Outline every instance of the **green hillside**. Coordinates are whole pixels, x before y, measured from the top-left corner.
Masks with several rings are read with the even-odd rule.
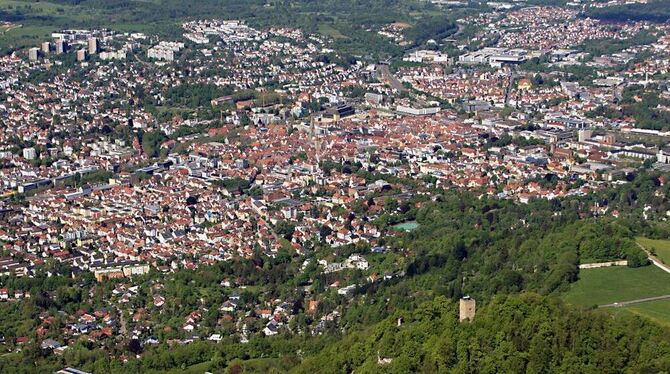
[[[633,317],[623,316],[613,319],[600,312],[580,312],[556,301],[530,294],[509,297],[499,297],[481,309],[472,323],[458,323],[457,304],[441,298],[425,304],[410,313],[400,313],[366,330],[353,333],[341,341],[330,345],[317,355],[308,358],[291,372],[297,373],[337,372],[375,373],[444,372],[519,373],[560,372],[585,373],[628,372],[657,372],[670,370],[670,337],[658,327]],[[403,319],[401,326],[396,323],[398,317]],[[644,344],[639,344],[639,339],[643,336]]]
[[[579,280],[571,285],[570,290],[563,299],[570,303],[586,306],[599,305],[665,295],[670,295],[670,275],[662,270],[655,266],[648,266],[639,268],[613,267],[581,270],[579,274]]]
[[[670,264],[670,240],[652,239],[641,237],[639,237],[635,240],[646,249],[651,252],[655,254],[658,258],[666,264]]]
[[[244,20],[254,27],[278,27],[282,26],[299,28],[307,32],[317,32],[334,39],[334,47],[341,51],[363,56],[378,56],[387,57],[400,54],[403,49],[370,29],[401,20],[413,26],[407,30],[408,37],[420,44],[436,35],[445,37],[457,31],[453,17],[429,3],[415,0],[383,0],[342,1],[328,0],[316,2],[307,0],[287,1],[245,0],[199,0],[196,7],[186,0],[154,0],[140,1],[118,0],[51,0],[38,2],[23,0],[0,0],[0,21],[8,21],[22,25],[22,30],[14,30],[0,36],[3,48],[22,48],[44,37],[42,30],[33,27],[48,27],[54,30],[66,28],[109,28],[121,31],[138,31],[170,37],[181,35],[180,23],[185,20],[215,18]]]

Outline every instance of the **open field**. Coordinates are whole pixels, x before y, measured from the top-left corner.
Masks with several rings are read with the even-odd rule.
[[[46,1],[37,1],[39,2],[20,0],[0,0],[0,17],[16,23],[39,24],[63,24],[69,22],[91,22],[99,19],[100,11],[88,7],[71,5]]]
[[[40,41],[45,40],[50,40],[50,35],[53,30],[51,27],[27,26],[22,25],[18,25],[5,31],[0,31],[0,54],[7,50],[11,50],[31,46],[38,46]]]
[[[654,252],[656,257],[662,261],[667,265],[670,265],[670,240],[666,240],[650,239],[641,237],[637,237],[636,241],[646,249],[651,252]]]
[[[7,21],[12,22],[13,26],[7,29],[0,29],[0,53],[5,53],[10,51],[38,45],[41,41],[50,40],[51,32],[70,26],[74,27],[104,19],[98,11],[92,9],[64,4],[58,4],[46,1],[32,2],[17,0],[0,0],[0,21]]]
[[[670,327],[670,300],[663,300],[661,301],[657,301],[639,304],[623,308],[626,311],[637,315],[645,317],[663,326]]]
[[[329,24],[323,23],[318,26],[318,32],[324,35],[332,37],[334,39],[347,39],[348,37],[344,35],[337,29],[331,25]]]
[[[579,274],[580,279],[572,285],[570,290],[564,296],[565,301],[572,304],[586,306],[599,305],[670,294],[670,275],[655,266],[647,266],[640,268],[616,267],[582,270]],[[637,304],[628,308],[640,308],[645,304]]]
[[[58,4],[47,2],[30,2],[15,0],[0,0],[0,10],[4,12],[10,17],[20,17],[19,14],[29,14],[37,16],[38,15],[43,17],[64,15],[68,12],[74,11],[73,7],[65,4]]]
[[[656,301],[638,304],[619,308],[611,308],[605,309],[614,316],[625,315],[636,315],[650,320],[662,326],[670,328],[670,300],[663,300],[659,301]]]

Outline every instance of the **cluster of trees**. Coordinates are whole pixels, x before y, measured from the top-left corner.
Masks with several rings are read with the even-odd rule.
[[[519,147],[524,147],[532,145],[537,145],[544,144],[543,140],[534,138],[528,139],[522,136],[514,137],[508,134],[505,134],[500,137],[492,137],[488,139],[486,146],[489,147],[504,147],[513,144]]]
[[[658,372],[670,370],[670,339],[663,329],[635,318],[612,318],[602,312],[574,310],[558,301],[533,294],[524,294],[516,296],[497,297],[478,311],[474,321],[459,323],[457,303],[441,297],[420,306],[412,312],[400,312],[372,327],[352,333],[337,343],[328,345],[318,355],[306,358],[293,372],[299,373],[322,372],[404,373],[415,372],[435,373],[440,372],[532,372]]]
[[[439,273],[445,294],[455,298],[465,294],[473,294],[480,298],[502,293],[530,290],[546,294],[556,293],[567,289],[569,284],[577,280],[579,263],[625,258],[630,260],[633,266],[645,265],[644,254],[632,242],[633,232],[615,225],[606,225],[579,219],[579,211],[569,204],[562,204],[558,202],[534,201],[527,205],[516,205],[511,202],[482,199],[466,194],[451,195],[446,193],[441,199],[416,213],[416,221],[421,225],[418,229],[400,238],[389,239],[387,245],[398,248],[411,248],[414,253],[406,269],[409,275]]]
[[[228,178],[220,180],[216,180],[212,182],[214,186],[225,189],[232,193],[243,194],[245,193],[257,199],[263,195],[263,191],[261,187],[256,186],[252,187],[252,181],[238,177],[233,178]]]
[[[591,262],[611,260],[625,259],[629,260],[629,266],[634,267],[649,265],[649,261],[644,253],[636,244],[630,229],[615,221],[609,222],[589,222],[585,224],[580,224],[573,230],[575,238],[579,243],[578,248],[578,252],[582,262]]]
[[[447,37],[453,34],[458,30],[458,26],[449,18],[445,16],[438,16],[434,17],[423,17],[416,25],[405,32],[406,37],[413,41],[415,46],[419,46],[432,39],[438,42]]]
[[[209,106],[212,99],[227,95],[231,95],[234,91],[231,87],[220,87],[213,84],[195,83],[191,84],[185,84],[173,87],[167,90],[164,96],[172,105],[183,106],[193,108],[205,106]]]
[[[624,39],[604,38],[606,39],[589,39],[580,45],[580,47],[583,51],[591,54],[594,56],[598,56],[620,52],[621,51],[632,46],[650,44],[655,42],[658,38],[649,32],[641,32],[631,37]]]
[[[160,146],[167,138],[163,132],[159,130],[146,132],[140,131],[138,134],[142,148],[145,154],[150,157],[158,157],[160,152]]]
[[[538,58],[540,57],[533,57],[525,62],[522,66],[523,70],[542,73],[554,73],[556,72],[562,76],[561,80],[564,80],[572,82],[577,82],[583,86],[593,86],[593,78],[597,77],[597,70],[593,67],[586,65],[572,65],[558,69],[548,65],[549,59],[546,57]]]
[[[613,6],[607,6],[598,8],[592,7],[585,13],[588,17],[605,21],[615,22],[636,21],[647,21],[661,23],[667,22],[670,18],[670,0],[657,0],[641,4],[629,4]]]
[[[634,117],[637,127],[646,129],[661,130],[666,130],[670,129],[670,112],[658,109],[659,106],[665,106],[670,105],[670,100],[662,98],[658,87],[652,86],[647,88],[640,86],[634,85],[625,88],[621,102],[621,110],[607,106],[600,106],[588,112],[587,115],[591,117],[603,117],[611,119],[622,119],[626,117]]]

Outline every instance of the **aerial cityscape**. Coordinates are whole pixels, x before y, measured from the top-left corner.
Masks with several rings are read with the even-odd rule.
[[[670,0],[559,1],[529,0],[498,2],[428,0],[237,0],[42,0],[0,0],[0,373],[500,373],[670,373]]]

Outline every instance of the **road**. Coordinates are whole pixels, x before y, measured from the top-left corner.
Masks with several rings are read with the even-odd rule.
[[[145,65],[146,66],[151,66],[153,65],[149,62],[142,60],[139,56],[139,52],[137,53],[133,53],[133,55],[137,61]]]
[[[663,296],[659,296],[639,299],[621,302],[615,302],[615,303],[599,305],[598,308],[621,307],[627,306],[629,305],[643,303],[653,301],[661,300],[670,299],[670,295],[661,295]]]
[[[403,92],[407,90],[402,84],[390,71],[388,65],[382,64],[378,65],[379,72],[379,76],[380,80],[384,82],[390,84],[391,88],[396,90],[399,92]]]
[[[508,78],[507,86],[505,91],[504,104],[507,105],[509,101],[509,97],[511,93],[514,83],[514,82],[519,76],[516,72],[512,71],[510,71]]]
[[[661,295],[663,296],[658,296],[627,301],[618,302],[607,304],[599,305],[598,308],[619,307],[648,302],[653,301],[661,300],[670,299],[670,295]],[[639,243],[636,244],[647,254],[648,258],[654,265],[658,267],[665,272],[670,273],[670,267],[664,264],[661,260],[654,256],[645,248]]]
[[[670,273],[670,267],[662,262],[662,261],[655,256],[651,254],[648,250],[641,245],[641,244],[637,243],[638,246],[647,254],[648,258],[654,265],[658,267],[662,270],[668,273]]]
[[[118,312],[119,312],[120,320],[120,335],[125,337],[127,332],[127,328],[126,321],[125,322],[123,311],[119,309]]]
[[[623,84],[616,86],[614,90],[615,97],[620,101],[623,100],[623,94],[624,88],[625,88]]]

